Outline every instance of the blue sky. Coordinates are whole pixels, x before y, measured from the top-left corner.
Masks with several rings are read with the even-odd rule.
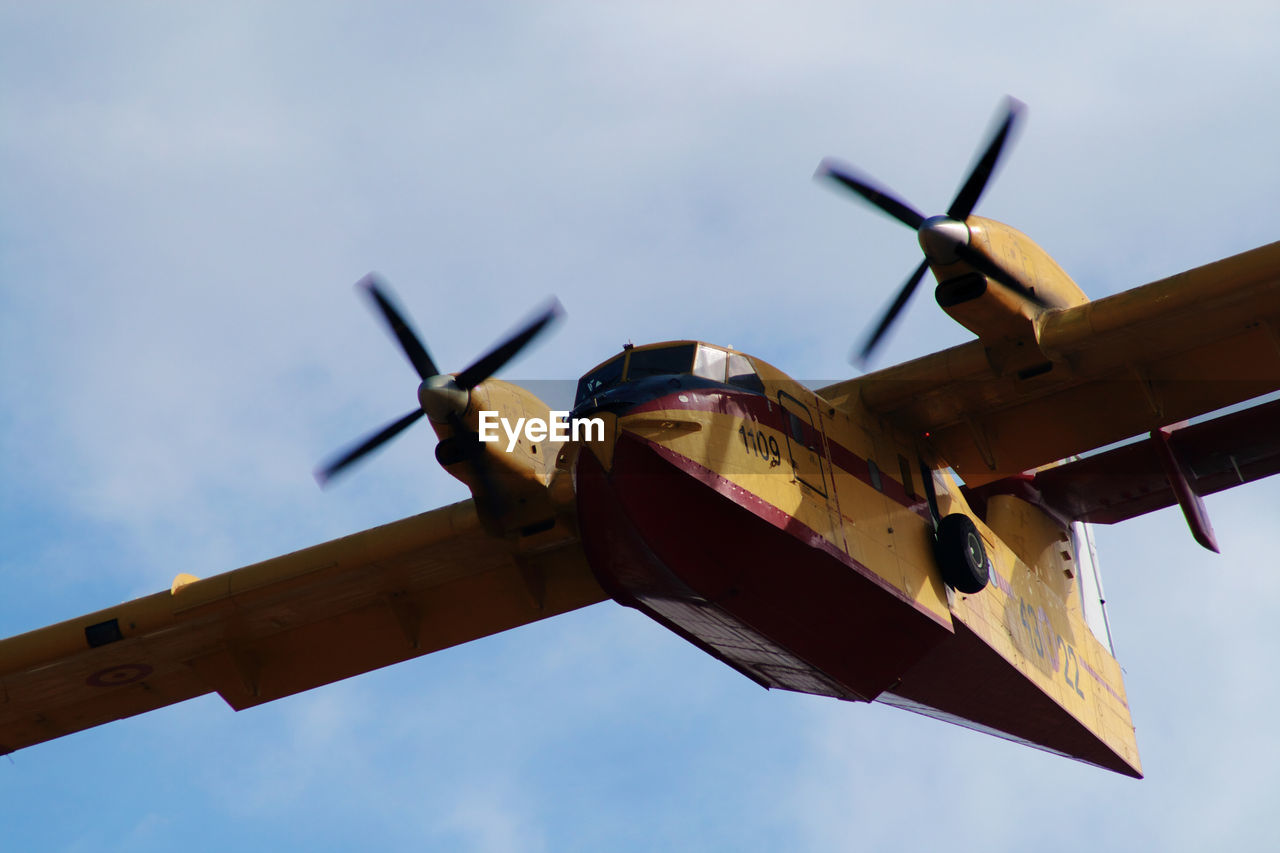
[[[947,204],[1004,93],[1029,104],[1026,127],[978,210],[1027,231],[1096,298],[1271,241],[1280,176],[1274,5],[1244,2],[1212,16],[1190,3],[1078,4],[1051,12],[1017,2],[990,6],[824,3],[556,4],[3,4],[0,8],[0,507],[0,634],[12,634],[166,587],[178,571],[206,576],[463,497],[462,488],[434,465],[431,431],[419,428],[325,493],[309,474],[324,456],[413,405],[414,376],[350,286],[372,268],[387,276],[441,365],[457,370],[551,292],[569,316],[505,377],[573,378],[629,341],[696,337],[748,350],[804,379],[850,376],[847,354],[919,258],[912,234],[809,179],[821,156],[849,159],[929,212]],[[1199,550],[1173,510],[1098,532],[1112,622],[1148,779],[1137,782],[895,710],[765,691],[638,615],[610,603],[236,715],[213,696],[36,747],[0,763],[0,813],[7,849],[52,851],[281,849],[548,850],[948,848],[955,850],[1271,849],[1280,841],[1271,813],[1278,777],[1274,525],[1280,485],[1271,481],[1208,499],[1224,555]],[[882,365],[965,340],[968,335],[922,294],[883,348]]]

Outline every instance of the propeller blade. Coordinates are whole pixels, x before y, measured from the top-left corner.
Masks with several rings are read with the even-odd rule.
[[[408,323],[391,301],[378,285],[376,278],[372,273],[362,278],[358,285],[366,290],[381,313],[384,319],[422,381],[441,373],[426,349]]]
[[[925,220],[924,215],[888,191],[877,186],[869,179],[858,174],[851,168],[828,157],[821,162],[814,176],[828,176],[854,192],[873,205],[909,227],[917,230]]]
[[[422,409],[415,409],[393,422],[342,454],[314,473],[320,486],[326,485],[332,478],[343,470],[396,436],[424,415]]]
[[[962,221],[968,217],[976,205],[992,174],[1010,134],[1018,119],[1025,109],[1025,104],[1009,96],[1006,100],[1006,116],[992,137],[983,155],[973,167],[968,177],[953,201],[947,212],[949,218]]]
[[[553,320],[562,314],[563,310],[558,300],[553,297],[548,307],[518,331],[499,344],[462,371],[456,375],[456,383],[462,390],[469,390],[494,374],[523,348]]]
[[[968,245],[960,244],[955,247],[955,251],[960,258],[983,274],[1009,288],[1040,307],[1049,307],[1047,303],[1032,290],[1017,279],[998,264],[979,251]]]
[[[397,436],[424,415],[445,420],[451,425],[456,441],[442,441],[437,447],[437,459],[447,466],[464,460],[472,467],[483,507],[493,516],[501,515],[508,502],[501,481],[476,434],[465,425],[458,412],[465,404],[468,392],[502,367],[564,311],[554,296],[543,310],[457,376],[442,374],[411,326],[372,272],[357,284],[365,290],[422,380],[418,390],[419,406],[334,458],[314,473],[321,487],[344,470]]]
[[[905,306],[919,284],[928,266],[928,260],[922,261],[900,290],[896,298],[862,348],[855,359],[857,363],[865,365],[869,357],[891,325]]]

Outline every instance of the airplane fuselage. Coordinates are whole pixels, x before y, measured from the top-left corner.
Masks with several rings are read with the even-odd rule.
[[[895,432],[854,407],[837,406],[758,359],[703,344],[676,342],[629,349],[616,359],[688,361],[688,368],[630,378],[630,365],[603,365],[587,375],[606,374],[601,387],[581,387],[575,415],[603,415],[610,426],[604,442],[582,444],[576,454],[561,454],[560,469],[573,477],[579,528],[588,559],[601,584],[617,601],[640,610],[763,686],[900,706],[1128,773],[1140,775],[1119,666],[1083,621],[1075,572],[1076,546],[1070,530],[1016,497],[1002,495],[986,501],[984,520],[970,508],[957,481],[930,456],[925,443]],[[961,593],[943,583],[935,553],[935,514],[964,513],[974,521],[985,549],[991,581],[977,593]],[[727,357],[741,367],[718,375]]]

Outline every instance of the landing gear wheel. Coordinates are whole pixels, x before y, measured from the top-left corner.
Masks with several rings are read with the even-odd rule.
[[[962,513],[954,513],[941,518],[936,529],[934,549],[944,582],[959,592],[969,594],[977,593],[986,587],[989,578],[987,556],[978,530],[970,518]]]

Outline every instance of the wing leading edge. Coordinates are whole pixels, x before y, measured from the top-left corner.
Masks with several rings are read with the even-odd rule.
[[[486,534],[469,500],[202,580],[179,577],[173,589],[0,641],[0,754],[214,691],[238,710],[605,600],[575,536],[557,527],[518,546]]]

